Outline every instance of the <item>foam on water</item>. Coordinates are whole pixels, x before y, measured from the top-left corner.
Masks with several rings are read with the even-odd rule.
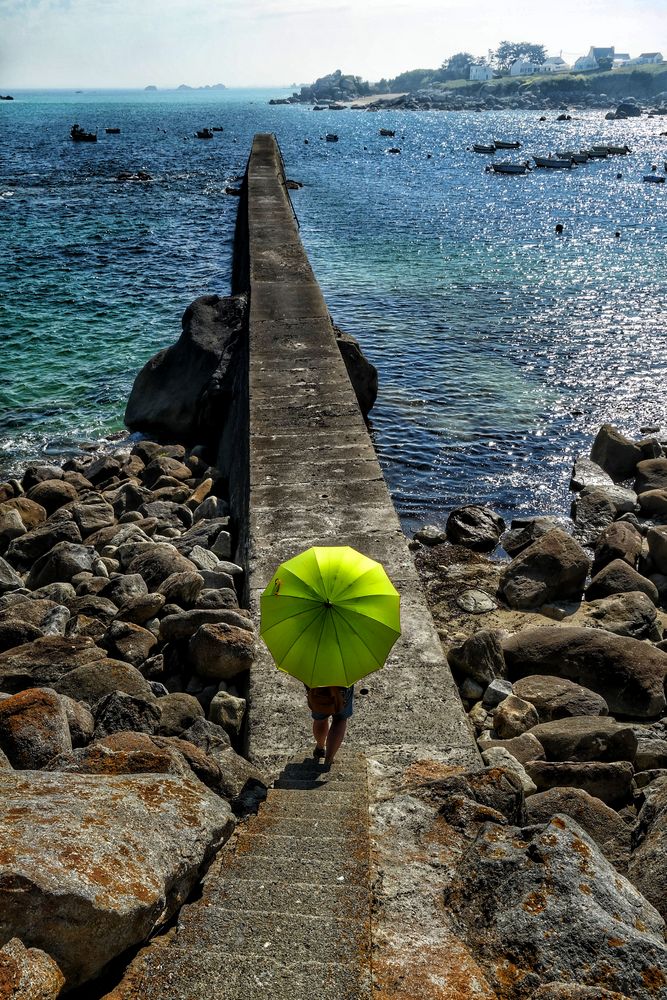
[[[652,163],[665,159],[661,118],[605,123],[600,112],[579,114],[570,123],[540,122],[536,113],[320,112],[303,107],[268,107],[268,93],[156,93],[20,94],[2,106],[0,297],[0,466],[5,473],[42,450],[51,455],[121,426],[124,404],[135,373],[150,355],[177,338],[182,311],[198,294],[228,293],[233,227],[238,201],[223,192],[243,170],[255,131],[276,131],[290,175],[306,185],[292,195],[305,245],[336,322],[358,337],[380,371],[381,393],[373,415],[374,440],[400,513],[408,527],[419,521],[442,521],[452,505],[476,501],[489,503],[505,514],[565,511],[569,465],[605,419],[636,435],[644,424],[665,424],[666,190],[640,182]],[[494,136],[518,137],[525,146],[507,160],[600,142],[629,143],[634,153],[569,171],[537,171],[523,178],[484,174],[485,158],[466,151],[468,144]],[[98,144],[73,144],[67,136],[72,122],[100,130]],[[209,143],[194,140],[194,130],[208,124],[225,127]],[[380,127],[394,128],[401,155],[389,155]],[[119,172],[150,172],[151,182],[116,181]],[[340,135],[336,145],[320,140],[330,130]],[[109,124],[122,128],[119,136],[103,134]],[[566,226],[562,238],[553,234],[556,221]]]

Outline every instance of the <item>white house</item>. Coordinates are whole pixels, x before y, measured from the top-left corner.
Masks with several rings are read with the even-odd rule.
[[[539,68],[539,72],[546,73],[557,73],[561,72],[565,73],[570,71],[570,67],[560,56],[548,57],[543,64]]]
[[[629,53],[615,53],[613,63],[613,67],[615,68],[624,66],[630,63],[631,59]]]
[[[615,54],[615,47],[604,48],[600,47],[591,47],[588,54],[577,59],[573,67],[575,71],[586,71],[597,70],[599,67],[599,61],[603,59],[612,59],[612,65]]]
[[[469,79],[472,81],[487,81],[492,79],[494,74],[493,71],[489,65],[485,63],[472,63],[469,68]]]
[[[643,53],[635,59],[630,60],[630,65],[660,64],[663,62],[663,57],[661,53],[657,52],[653,52],[649,53]]]
[[[541,67],[540,65],[524,59],[517,59],[512,64],[510,68],[510,76],[526,76],[535,74],[541,72]]]

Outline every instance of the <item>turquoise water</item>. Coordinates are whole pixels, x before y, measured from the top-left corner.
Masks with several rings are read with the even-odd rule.
[[[358,337],[380,371],[381,393],[373,415],[373,437],[397,505],[407,527],[424,520],[441,522],[451,507],[464,502],[487,502],[505,514],[566,511],[569,464],[606,419],[637,435],[641,426],[667,424],[665,340],[667,324],[667,186],[642,184],[642,175],[667,157],[664,118],[605,123],[599,113],[578,113],[572,123],[540,122],[537,113],[327,112],[266,104],[277,92],[21,93],[0,105],[0,330],[0,471],[7,473],[35,454],[58,454],[121,427],[123,408],[135,373],[149,356],[178,337],[182,310],[199,294],[229,291],[231,245],[237,201],[223,192],[244,169],[253,133],[273,130],[281,143],[288,175],[305,183],[292,197],[307,251],[336,322]],[[466,151],[466,145],[495,137],[519,138],[525,147],[509,159],[600,142],[628,142],[634,154],[565,172],[536,171],[523,178],[485,174],[486,158]],[[98,144],[73,144],[67,136],[73,121],[100,132]],[[119,171],[149,171],[151,183],[117,182]],[[207,124],[224,126],[211,142],[196,141],[193,131]],[[395,140],[379,137],[381,126],[397,129]],[[336,145],[320,139],[328,130],[340,135]],[[105,136],[105,125],[123,129],[119,136]],[[562,238],[553,233],[557,221],[566,226]],[[386,154],[392,143],[401,147],[401,155]]]

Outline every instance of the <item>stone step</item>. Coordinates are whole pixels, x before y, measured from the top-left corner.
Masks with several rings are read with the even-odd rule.
[[[227,962],[229,958],[240,955],[265,957],[295,965],[303,961],[319,961],[325,963],[344,963],[354,959],[360,961],[368,960],[370,951],[369,913],[367,920],[358,922],[340,918],[275,913],[256,910],[239,912],[207,907],[203,912],[206,918],[179,928],[175,942],[176,948],[184,950],[197,950],[199,962],[210,967]]]
[[[278,836],[297,837],[303,840],[317,840],[330,839],[346,841],[350,835],[364,834],[366,828],[360,820],[356,825],[343,819],[311,818],[304,817],[295,819],[283,814],[276,815],[264,810],[250,820],[246,826],[246,833],[271,834]]]
[[[206,907],[224,910],[256,910],[286,914],[294,913],[309,916],[328,917],[332,915],[351,920],[367,920],[370,907],[368,889],[364,886],[356,886],[346,883],[322,884],[272,879],[268,880],[229,878],[212,886],[206,897]]]
[[[360,837],[319,839],[315,838],[302,839],[298,836],[292,837],[273,833],[265,834],[243,833],[238,836],[236,847],[236,857],[246,857],[250,854],[263,857],[292,858],[297,875],[300,863],[323,861],[339,862],[348,861],[351,853],[358,854]]]
[[[232,878],[251,879],[265,881],[273,878],[278,881],[316,882],[322,885],[349,884],[359,886],[368,885],[368,865],[360,862],[349,856],[342,860],[295,860],[294,856],[269,855],[264,857],[253,852],[248,855],[234,855],[223,870],[223,876],[228,879]]]
[[[292,817],[311,816],[326,818],[332,814],[355,813],[367,814],[368,804],[367,790],[354,786],[340,792],[332,791],[328,788],[302,790],[296,789],[269,789],[264,808],[270,808],[276,815],[286,810]]]
[[[278,788],[307,791],[327,789],[332,792],[337,791],[344,793],[348,787],[355,787],[359,785],[360,779],[357,775],[349,777],[341,775],[313,774],[312,777],[295,778],[290,776],[286,777],[278,777],[274,782],[273,787]]]

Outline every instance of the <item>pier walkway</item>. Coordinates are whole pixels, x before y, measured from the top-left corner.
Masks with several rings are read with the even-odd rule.
[[[409,868],[411,855],[400,838],[404,818],[401,805],[387,812],[387,800],[401,793],[402,771],[411,764],[479,766],[480,760],[396,514],[334,336],[328,310],[301,243],[285,184],[280,152],[272,135],[257,135],[248,164],[245,232],[250,298],[249,388],[249,532],[246,538],[250,608],[259,623],[259,597],[279,563],[312,545],[349,545],[382,562],[401,595],[402,634],[385,667],[358,684],[355,712],[346,743],[329,774],[322,774],[309,756],[313,743],[302,685],[277,671],[261,642],[250,680],[248,746],[250,758],[277,778],[257,816],[240,826],[207,875],[200,898],[182,908],[177,925],[140,952],[107,1000],[378,1000],[416,1000],[410,966],[430,963],[439,986],[430,984],[427,996],[445,1000],[473,993],[458,990],[460,958],[452,937],[435,928],[442,908],[425,876],[426,858],[420,860],[409,888],[394,872]],[[374,984],[373,967],[392,969],[391,986]],[[371,889],[381,882],[384,902]]]

